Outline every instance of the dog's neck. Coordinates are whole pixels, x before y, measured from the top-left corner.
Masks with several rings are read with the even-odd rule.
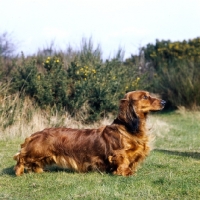
[[[122,120],[119,116],[115,119],[114,120],[112,124],[121,125],[119,126],[124,126],[125,129],[131,134],[142,134],[146,131],[144,129],[146,126],[146,122],[147,114],[142,113],[142,115],[140,112],[140,119],[139,117],[135,118],[131,121],[128,121],[128,122],[123,119]]]

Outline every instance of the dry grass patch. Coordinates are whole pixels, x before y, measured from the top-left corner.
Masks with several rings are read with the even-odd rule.
[[[44,111],[35,105],[33,103],[28,97],[23,101],[19,99],[19,95],[16,94],[15,96],[9,96],[5,99],[1,99],[1,103],[0,107],[1,111],[0,122],[1,126],[0,127],[0,140],[11,139],[17,137],[25,138],[26,137],[33,133],[48,127],[59,127],[82,128],[95,128],[106,125],[111,124],[113,119],[112,117],[106,118],[92,124],[84,124],[78,119],[73,118],[66,112],[62,112],[62,114],[54,110]]]

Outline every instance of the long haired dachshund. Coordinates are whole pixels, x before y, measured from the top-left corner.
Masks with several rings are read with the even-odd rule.
[[[120,102],[118,115],[111,125],[96,129],[82,129],[60,128],[48,128],[33,134],[24,140],[26,141],[21,145],[21,150],[14,157],[17,163],[14,169],[17,176],[23,175],[25,169],[29,172],[42,173],[45,166],[55,164],[58,166],[65,168],[72,169],[78,172],[85,172],[97,170],[103,172],[108,172],[119,175],[126,176],[134,174],[139,163],[144,160],[149,153],[150,149],[147,142],[149,141],[145,126],[147,115],[150,111],[157,111],[163,109],[166,102],[163,100],[156,98],[150,96],[149,92],[143,91],[134,91],[126,94]]]

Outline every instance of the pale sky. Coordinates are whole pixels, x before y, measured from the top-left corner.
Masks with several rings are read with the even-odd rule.
[[[162,40],[181,41],[200,37],[200,0],[0,0],[0,33],[5,32],[12,33],[13,39],[19,43],[18,52],[24,51],[25,55],[30,54],[37,53],[38,48],[42,49],[47,46],[54,40],[55,46],[59,49],[65,50],[70,43],[73,48],[79,48],[83,37],[88,38],[92,37],[95,44],[100,44],[104,58],[112,57],[121,46],[125,51],[125,57],[129,57],[133,54],[138,53],[138,48],[149,43],[155,43],[156,38]]]

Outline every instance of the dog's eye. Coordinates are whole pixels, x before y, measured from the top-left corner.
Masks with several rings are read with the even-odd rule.
[[[144,95],[143,98],[144,99],[148,99],[148,96]]]

